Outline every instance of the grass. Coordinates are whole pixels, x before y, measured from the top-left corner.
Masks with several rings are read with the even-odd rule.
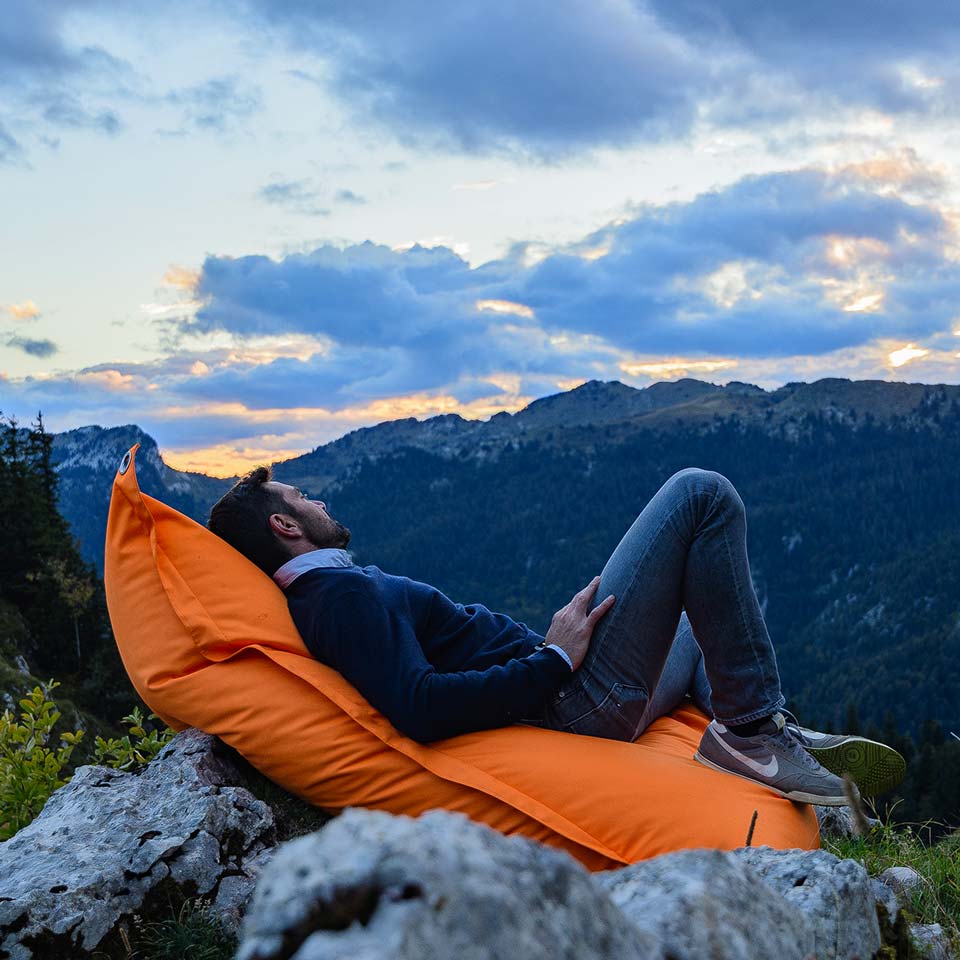
[[[170,888],[167,911],[154,914],[149,921],[140,915],[121,923],[92,955],[93,960],[233,960],[238,946],[237,938],[223,927],[215,915],[209,912],[209,904],[203,898],[184,899],[177,890]]]
[[[931,822],[918,825],[885,823],[878,825],[863,835],[845,838],[823,838],[822,847],[840,858],[861,862],[872,877],[890,867],[903,866],[912,868],[922,878],[903,907],[913,922],[925,924],[939,923],[947,934],[953,951],[960,956],[960,831],[949,833],[936,842],[929,842],[929,838],[941,832],[942,825]]]

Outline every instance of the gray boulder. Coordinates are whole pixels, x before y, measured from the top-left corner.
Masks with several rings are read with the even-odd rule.
[[[54,793],[37,819],[0,846],[0,955],[16,960],[50,956],[79,956],[94,949],[125,917],[167,907],[166,889],[172,882],[187,896],[204,896],[212,901],[212,910],[229,927],[236,927],[258,874],[276,841],[274,819],[270,808],[243,788],[224,785],[239,782],[239,775],[214,738],[193,729],[180,733],[140,775],[92,765],[79,768],[69,783]]]
[[[238,960],[430,960],[500,960],[517,957],[526,960],[640,960],[656,960],[664,956],[655,939],[636,928],[593,881],[589,873],[569,855],[521,837],[506,837],[459,814],[433,810],[416,819],[351,808],[319,832],[283,844],[263,872],[243,924]]]
[[[594,875],[596,883],[608,892],[612,900],[637,926],[662,942],[667,955],[678,960],[771,960],[806,960],[814,957],[815,932],[801,911],[763,882],[733,854],[715,850],[694,849],[669,853],[616,870]]]
[[[750,847],[735,851],[734,855],[786,901],[799,909],[812,927],[814,950],[816,958],[843,958],[868,960],[881,948],[881,935],[877,912],[876,897],[870,878],[862,865],[853,860],[841,860],[824,850],[777,850],[766,847]]]

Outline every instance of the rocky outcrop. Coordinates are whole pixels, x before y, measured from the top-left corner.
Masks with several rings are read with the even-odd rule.
[[[458,814],[433,810],[416,819],[357,809],[347,811],[319,832],[284,844],[265,870],[245,921],[238,960],[330,960],[346,958],[499,960],[503,958],[629,960],[664,957],[654,938],[638,929],[592,881],[589,873],[568,855],[521,837],[505,837]]]
[[[0,955],[16,960],[87,955],[127,916],[149,914],[154,905],[166,905],[171,884],[186,896],[204,895],[227,926],[236,926],[260,868],[277,844],[272,809],[241,787],[227,786],[240,780],[226,755],[217,750],[215,739],[192,729],[177,736],[140,775],[94,766],[80,767],[70,782],[53,795],[38,818],[0,846]]]
[[[457,814],[437,810],[415,819],[353,809],[320,832],[283,846],[265,869],[243,926],[239,960],[336,960],[460,957],[475,960],[523,957],[669,957],[675,960],[788,960],[872,958],[882,946],[872,882],[861,865],[819,851],[782,851],[754,847],[730,853],[708,850],[681,851],[593,876],[569,856],[520,837],[506,838]]]
[[[827,852],[746,848],[732,853],[687,849],[605,873],[591,874],[567,854],[521,837],[505,837],[458,814],[435,810],[415,819],[359,809],[349,810],[318,831],[319,814],[279,791],[264,794],[247,766],[214,738],[192,730],[179,734],[141,774],[84,766],[53,796],[38,819],[0,847],[0,958],[14,960],[127,954],[113,949],[132,919],[169,915],[169,897],[204,897],[228,931],[242,932],[238,960],[448,960],[498,960],[502,958],[650,958],[744,960],[874,957],[883,945],[886,956],[910,956],[909,933],[935,958],[950,957],[944,932],[934,925],[909,929],[905,906],[918,879],[901,869],[871,879],[857,862],[838,859]],[[274,809],[252,795],[243,782],[269,797]],[[315,831],[283,844],[284,837]]]

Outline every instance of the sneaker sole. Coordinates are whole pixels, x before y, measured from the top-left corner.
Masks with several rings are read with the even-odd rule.
[[[821,765],[836,775],[850,774],[862,796],[869,797],[884,793],[894,788],[903,780],[906,770],[906,762],[902,755],[887,745],[862,738],[853,738],[837,746],[820,748],[809,747],[805,748]]]
[[[698,750],[694,755],[695,760],[708,767],[722,773],[740,778],[766,789],[780,796],[793,801],[822,806],[847,806],[847,800],[845,796],[820,796],[797,791],[786,792],[768,783],[723,767],[711,761],[702,755]]]

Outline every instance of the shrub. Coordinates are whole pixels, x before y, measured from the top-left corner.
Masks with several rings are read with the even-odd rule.
[[[136,706],[131,713],[123,718],[122,723],[128,726],[128,734],[121,738],[110,738],[96,737],[95,741],[94,762],[126,771],[140,768],[153,760],[162,748],[175,736],[175,732],[168,727],[148,730],[140,708]],[[156,714],[150,713],[147,719],[161,720]]]

